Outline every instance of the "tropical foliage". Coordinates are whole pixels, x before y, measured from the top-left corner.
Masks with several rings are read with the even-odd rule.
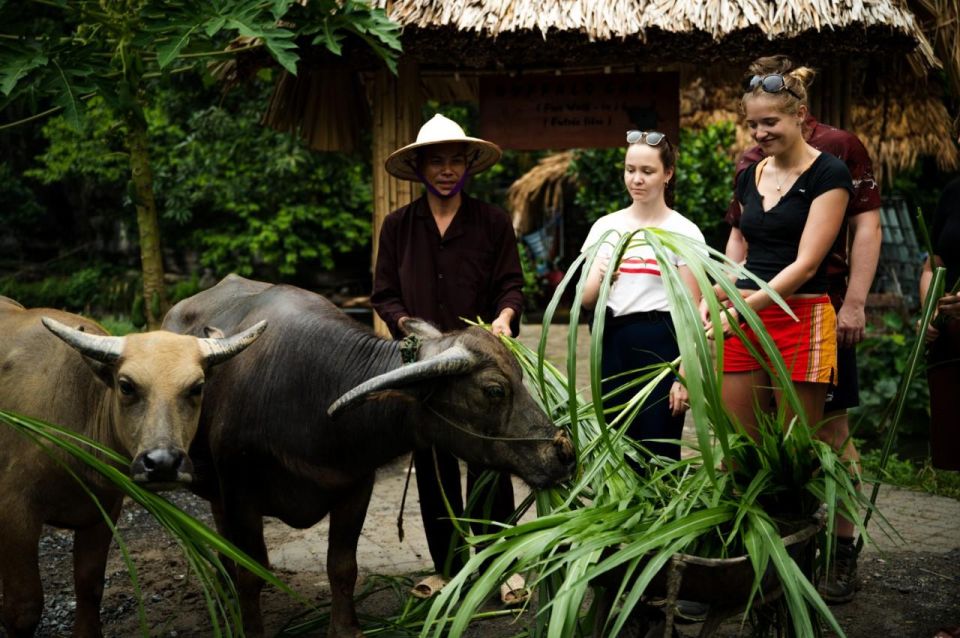
[[[205,273],[218,278],[230,272],[253,273],[259,278],[310,285],[310,274],[338,269],[346,277],[356,270],[358,279],[367,276],[371,210],[371,174],[368,156],[310,152],[294,138],[259,125],[260,110],[272,88],[272,72],[265,71],[242,87],[225,95],[192,73],[158,81],[145,112],[153,155],[156,190],[167,266],[197,278]],[[135,302],[140,286],[131,238],[137,234],[134,222],[127,212],[130,202],[122,123],[97,98],[91,98],[80,130],[70,126],[63,115],[50,117],[38,131],[36,158],[21,157],[23,179],[13,179],[12,162],[0,164],[0,199],[12,204],[0,211],[10,258],[20,251],[31,260],[9,265],[19,270],[17,276],[0,278],[0,292],[32,307],[62,307],[93,314],[135,315],[143,326],[143,301]],[[166,291],[171,304],[199,289],[176,283]],[[79,296],[78,276],[95,269],[99,283]],[[55,230],[45,238],[38,230]]]
[[[937,469],[932,466],[929,461],[917,462],[900,457],[897,453],[891,453],[885,466],[881,467],[882,450],[877,449],[861,454],[864,477],[869,481],[877,480],[886,484],[921,490],[928,493],[960,500],[960,474],[954,471]],[[858,442],[858,447],[862,449],[862,442]]]
[[[217,92],[192,79],[176,79],[156,88],[154,98],[145,111],[153,154],[154,175],[162,229],[168,247],[177,255],[197,254],[199,263],[218,277],[234,271],[249,275],[255,266],[264,278],[295,277],[305,266],[330,270],[337,255],[368,244],[371,202],[369,160],[352,155],[312,153],[295,138],[258,125],[258,118],[273,84],[267,79],[253,79],[245,91],[225,96],[217,106],[206,105],[217,100]],[[76,196],[86,193],[90,204],[104,211],[120,211],[129,200],[125,188],[127,178],[122,143],[124,127],[97,98],[93,99],[81,129],[73,129],[62,116],[53,118],[42,128],[49,145],[26,175],[46,184],[59,183]]]
[[[144,306],[150,327],[158,327],[166,299],[147,122],[145,110],[152,79],[191,70],[200,61],[215,56],[233,55],[239,50],[263,49],[282,68],[296,74],[298,35],[311,45],[322,45],[339,55],[345,35],[356,35],[391,65],[400,46],[395,27],[380,10],[355,0],[324,0],[303,4],[288,0],[234,0],[204,3],[184,2],[177,0],[125,0],[107,3],[94,1],[36,0],[16,3],[0,2],[0,12],[5,32],[0,49],[0,92],[5,97],[0,109],[15,101],[25,103],[32,112],[53,104],[38,116],[62,110],[69,123],[80,128],[86,100],[96,95],[125,128],[123,137],[131,178],[127,191],[136,210],[143,275]],[[227,50],[225,45],[244,37],[245,45]],[[292,224],[298,214],[292,212],[280,224]]]
[[[882,318],[884,325],[868,327],[866,339],[857,346],[860,392],[860,405],[850,411],[855,435],[868,440],[877,440],[882,438],[889,423],[885,423],[886,409],[900,389],[907,363],[902,353],[915,338],[914,327],[897,314],[889,313]],[[929,390],[922,368],[907,387],[907,401],[899,433],[905,436],[926,436],[929,419]]]

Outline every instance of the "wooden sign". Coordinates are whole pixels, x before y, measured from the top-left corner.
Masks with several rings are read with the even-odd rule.
[[[480,136],[505,148],[528,150],[625,146],[625,132],[630,129],[657,130],[666,133],[672,142],[676,143],[679,130],[679,75],[672,73],[486,76],[480,77]]]

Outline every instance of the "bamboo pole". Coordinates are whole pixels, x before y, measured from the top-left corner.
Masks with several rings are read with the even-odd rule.
[[[401,59],[396,77],[385,68],[375,73],[371,95],[373,138],[372,160],[373,176],[373,225],[371,269],[375,266],[379,243],[379,236],[383,221],[390,212],[413,201],[419,190],[414,183],[397,179],[387,174],[384,168],[385,159],[395,150],[414,141],[422,119],[421,111],[422,99],[418,66],[413,61]],[[379,335],[388,336],[387,326],[374,314],[374,329]]]

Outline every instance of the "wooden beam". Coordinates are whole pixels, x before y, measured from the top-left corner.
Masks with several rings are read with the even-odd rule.
[[[393,151],[414,141],[422,120],[422,96],[418,66],[414,61],[400,60],[397,76],[384,69],[375,73],[370,94],[372,117],[373,142],[372,157],[373,183],[373,233],[371,269],[375,266],[381,226],[386,216],[392,211],[411,202],[418,196],[420,189],[419,184],[397,179],[387,174],[384,168],[385,160]],[[385,325],[374,312],[374,328],[379,335],[389,336]]]

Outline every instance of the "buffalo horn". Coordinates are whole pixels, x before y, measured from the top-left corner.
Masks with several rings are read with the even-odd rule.
[[[94,335],[68,326],[49,317],[42,317],[41,321],[45,327],[73,348],[85,356],[100,362],[108,364],[115,362],[120,356],[123,348],[123,337]]]
[[[476,365],[477,359],[468,349],[458,344],[447,349],[433,357],[406,365],[363,382],[343,395],[328,408],[328,415],[332,417],[338,412],[358,402],[373,392],[396,388],[434,378],[451,375],[462,374],[470,370]]]
[[[212,366],[222,362],[236,355],[254,342],[260,336],[267,326],[267,320],[262,320],[249,328],[230,337],[222,338],[202,338],[198,340],[205,363]]]

